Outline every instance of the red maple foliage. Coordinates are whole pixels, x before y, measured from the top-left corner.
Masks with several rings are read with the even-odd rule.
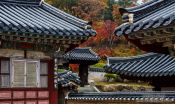
[[[79,66],[79,64],[69,64],[69,66],[71,70],[71,71],[76,72],[78,72]]]
[[[109,42],[114,40],[115,38],[113,33],[116,25],[116,23],[110,20],[106,20],[108,21],[95,22],[94,21],[93,26],[97,33],[97,35],[91,38],[81,45],[82,46],[92,46],[92,48],[95,43],[95,47],[97,45],[100,47],[109,47],[109,43],[108,45]]]
[[[106,21],[95,22],[93,23],[93,27],[94,27],[97,33],[97,35],[93,37],[88,39],[86,42],[81,45],[81,47],[85,47],[89,46],[96,49],[94,50],[103,58],[105,58],[107,56],[111,56],[113,51],[112,51],[111,47],[112,49],[112,42],[116,41],[117,39],[116,35],[115,37],[113,33],[116,26],[116,23],[115,22],[110,20],[106,20]]]
[[[113,52],[113,50],[108,48],[100,48],[97,52],[102,59],[104,59],[109,56],[112,56]]]

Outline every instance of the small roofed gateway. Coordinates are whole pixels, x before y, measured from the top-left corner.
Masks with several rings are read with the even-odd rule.
[[[173,83],[171,83],[175,81],[175,58],[169,55],[153,53],[150,53],[142,55],[129,57],[108,57],[108,62],[106,70],[107,73],[115,73],[120,75],[121,77],[126,78],[132,80],[140,80],[148,82],[153,86],[154,86],[154,89],[152,90],[159,91],[175,91],[175,84]]]
[[[141,49],[145,51],[158,53],[162,53],[174,55],[174,51],[175,23],[175,0],[151,0],[151,1],[136,7],[128,8],[120,8],[120,12],[122,16],[123,20],[124,23],[120,26],[116,28],[115,33],[118,36],[124,35],[129,41],[133,43]]]
[[[91,29],[89,22],[84,21],[66,13],[46,3],[41,0],[0,0],[0,104],[32,104],[58,104],[57,98],[60,96],[56,93],[63,88],[71,86],[71,84],[66,85],[69,81],[65,79],[66,82],[61,82],[61,86],[58,90],[54,86],[54,57],[55,51],[60,51],[64,53],[76,47],[81,43],[85,41],[90,37],[96,35],[95,31]],[[60,75],[58,82],[62,79]]]
[[[98,62],[100,59],[100,58],[94,51],[93,52],[91,48],[76,48],[68,52],[64,55],[64,57],[68,62],[68,64],[79,64],[79,75],[81,82],[81,86],[88,85],[88,71],[89,65],[92,65],[98,63]]]

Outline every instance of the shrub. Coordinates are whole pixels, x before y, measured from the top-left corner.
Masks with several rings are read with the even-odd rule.
[[[116,81],[120,81],[121,83],[122,80],[119,75],[115,74],[111,74],[107,73],[107,75],[106,73],[104,77],[107,79],[108,82],[111,78],[112,79]]]
[[[66,70],[64,69],[57,69],[58,72],[64,72]]]
[[[98,68],[102,68],[107,64],[103,63],[97,63],[97,64],[90,66],[93,67]]]

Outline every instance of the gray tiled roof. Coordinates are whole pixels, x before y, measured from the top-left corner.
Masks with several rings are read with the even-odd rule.
[[[70,71],[64,71],[66,72],[58,73],[58,84],[57,82],[58,86],[61,85],[62,87],[66,87],[76,85],[74,84],[79,85],[81,83],[80,79],[77,73],[74,73]]]
[[[164,102],[169,101],[167,102],[171,101],[175,101],[175,92],[111,92],[95,93],[91,93],[85,92],[87,93],[71,93],[68,95],[68,99],[73,100],[86,100],[101,101],[105,100],[106,102],[106,100],[111,101],[138,101],[151,102],[149,101],[156,102],[154,101],[160,102],[158,101]]]
[[[113,58],[109,58],[108,61],[109,62],[107,68],[106,67],[106,72],[112,73],[116,73],[122,75],[133,77],[144,77],[142,78],[149,77],[158,77],[171,76],[175,76],[175,58],[169,55],[153,53],[150,53],[148,54],[132,57],[123,58],[119,57]]]
[[[41,0],[1,0],[1,2],[15,3],[26,4],[34,4],[38,5],[39,4]]]
[[[10,32],[23,33],[42,34],[60,36],[84,36],[88,37],[96,34],[95,30],[89,29],[85,29],[86,26],[88,26],[88,22],[84,21],[66,13],[44,2],[41,2],[41,0],[1,0],[0,3],[0,32]]]
[[[90,49],[92,48],[76,48],[68,52],[64,55],[64,58],[68,60],[72,60],[77,61],[75,60],[84,61],[97,61],[97,63],[100,59],[100,58],[95,52]]]
[[[175,0],[153,0],[149,2],[140,6],[132,8],[125,9],[121,8],[120,11],[123,16],[124,19],[128,19],[128,17],[123,15],[125,13],[130,13],[134,14],[134,23],[125,23],[120,26],[116,28],[115,33],[115,34],[119,36],[122,35],[126,35],[136,31],[148,29],[153,28],[157,28],[162,26],[166,26],[171,24],[175,22]]]

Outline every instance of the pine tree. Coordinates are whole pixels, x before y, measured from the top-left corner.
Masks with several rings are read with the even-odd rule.
[[[104,11],[104,20],[113,20],[111,21],[115,20],[113,18],[113,13],[112,15],[113,10],[113,6],[115,3],[115,1],[113,0],[108,0],[107,2],[107,6]]]
[[[118,5],[120,5],[120,6],[125,8],[128,7],[133,4],[132,0],[118,0]]]

